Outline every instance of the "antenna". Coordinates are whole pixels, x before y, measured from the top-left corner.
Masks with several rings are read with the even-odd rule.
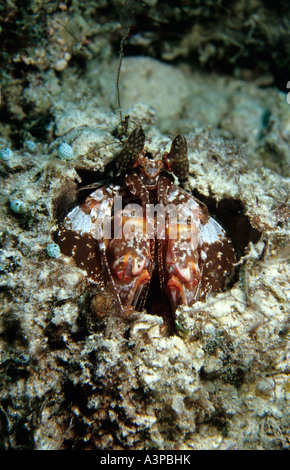
[[[122,63],[124,55],[124,47],[125,43],[129,36],[131,29],[136,22],[135,14],[142,8],[142,2],[139,3],[134,0],[125,0],[123,5],[120,11],[120,24],[126,31],[122,38],[120,43],[119,58],[118,66],[117,70],[116,87],[116,98],[118,110],[120,128],[121,132],[121,137],[125,135],[128,127],[129,116],[125,116],[125,119],[123,120],[121,107],[119,85],[120,75]]]
[[[119,119],[120,123],[122,137],[125,134],[124,123],[122,116],[121,104],[120,99],[119,82],[122,63],[122,62],[124,55],[124,44],[130,34],[131,26],[129,26],[124,36],[122,37],[120,45],[119,57],[119,61],[118,65],[116,83],[116,95],[118,110]]]

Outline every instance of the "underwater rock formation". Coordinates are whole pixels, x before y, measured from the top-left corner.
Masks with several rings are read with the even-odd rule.
[[[56,258],[47,256],[46,248],[53,240],[58,220],[64,217],[65,209],[75,204],[75,182],[82,174],[84,184],[94,176],[101,179],[101,168],[117,149],[112,146],[98,148],[93,154],[66,161],[57,157],[58,142],[48,150],[33,155],[17,152],[18,166],[11,169],[2,161],[3,182],[2,190],[1,220],[5,222],[1,230],[1,360],[2,368],[1,403],[2,447],[48,449],[72,448],[125,449],[177,449],[282,448],[288,446],[289,366],[289,264],[285,261],[287,236],[285,201],[287,197],[288,179],[263,167],[256,167],[241,154],[238,147],[204,130],[187,134],[191,172],[186,187],[205,201],[210,210],[228,229],[239,257],[237,278],[230,289],[204,303],[198,302],[192,307],[180,307],[177,312],[177,334],[169,337],[164,334],[162,318],[145,312],[132,312],[127,319],[119,317],[111,293],[87,284],[85,273],[76,267],[72,259],[62,255]],[[169,140],[151,125],[149,149],[153,152],[169,144]],[[8,203],[11,192],[30,208],[27,214],[12,213]],[[112,129],[112,115],[101,113],[102,127]],[[74,142],[81,142],[83,128],[80,120],[80,126],[71,131]],[[99,126],[92,140],[96,148],[103,143]],[[146,127],[151,110],[145,120],[143,106],[139,122]],[[87,150],[88,141],[83,140],[83,149]]]

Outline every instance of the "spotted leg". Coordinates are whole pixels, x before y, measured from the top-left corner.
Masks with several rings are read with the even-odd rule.
[[[98,189],[89,196],[82,205],[76,207],[68,214],[59,228],[58,237],[58,243],[63,254],[73,257],[77,266],[83,269],[87,272],[88,280],[93,283],[97,283],[104,287],[110,287],[118,301],[122,310],[122,303],[115,285],[114,280],[111,274],[107,258],[106,250],[111,237],[112,230],[111,221],[112,210],[115,197],[120,195],[120,186],[109,185]]]

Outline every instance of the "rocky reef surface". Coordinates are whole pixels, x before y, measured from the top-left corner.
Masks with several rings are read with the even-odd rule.
[[[198,302],[192,307],[180,307],[177,312],[177,334],[168,337],[164,331],[162,318],[142,310],[120,318],[111,294],[99,286],[89,285],[84,271],[76,267],[72,259],[47,249],[55,240],[58,224],[77,202],[77,188],[102,180],[104,169],[123,145],[116,136],[119,115],[111,109],[115,103],[114,89],[118,59],[111,54],[109,45],[80,10],[71,15],[81,32],[91,27],[91,57],[81,57],[87,66],[81,69],[71,32],[66,38],[65,17],[71,13],[64,8],[51,16],[49,54],[18,55],[18,62],[30,62],[25,84],[22,77],[5,81],[2,91],[0,133],[1,160],[0,229],[0,292],[1,304],[0,327],[0,449],[284,449],[289,447],[290,384],[289,249],[289,166],[290,109],[286,96],[273,85],[215,72],[192,69],[187,63],[171,64],[143,55],[124,58],[120,79],[120,96],[124,114],[130,115],[129,129],[142,124],[146,134],[146,146],[153,153],[168,150],[172,136],[181,132],[188,140],[190,171],[185,187],[203,202],[229,233],[237,254],[236,276],[229,288],[204,303]],[[61,143],[67,143],[72,152],[58,153]],[[144,34],[134,39],[146,44]]]

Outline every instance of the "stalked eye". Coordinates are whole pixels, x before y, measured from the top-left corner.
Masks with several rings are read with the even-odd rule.
[[[143,130],[140,125],[133,130],[125,144],[116,159],[116,166],[118,171],[122,172],[131,169],[141,153],[144,147],[145,139],[145,135]]]
[[[182,180],[186,178],[188,174],[189,170],[189,165],[187,151],[187,143],[185,137],[181,135],[177,135],[172,142],[170,151],[168,155],[167,154],[167,159],[169,163],[171,171],[176,175],[178,179]]]

